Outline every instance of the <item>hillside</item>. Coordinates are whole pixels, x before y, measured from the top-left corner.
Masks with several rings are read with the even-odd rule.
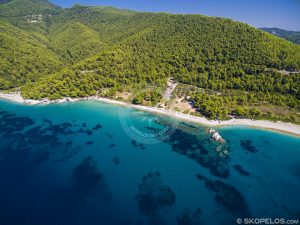
[[[275,35],[297,44],[300,44],[300,32],[298,31],[288,31],[283,29],[275,28],[260,28],[260,29],[273,35]]]
[[[36,14],[43,14],[53,12],[60,8],[50,3],[46,0],[13,0],[7,1],[9,0],[1,2],[3,3],[0,8],[0,15],[4,17],[20,16],[24,16]]]
[[[63,58],[68,61],[73,62],[77,62],[100,51],[105,47],[105,43],[100,40],[100,34],[79,22],[72,22],[67,24],[56,29],[51,30],[49,37],[52,46],[54,50],[58,54]]]
[[[58,56],[47,47],[47,43],[43,43],[42,40],[28,34],[20,29],[6,23],[0,21],[0,41],[1,45],[0,50],[0,89],[5,89],[22,85],[26,82],[36,80],[38,77],[55,72],[59,68],[62,66]]]
[[[0,5],[0,20],[8,22],[21,29],[28,31],[32,31],[45,34],[47,33],[47,23],[50,18],[61,10],[61,8],[48,2],[47,0],[9,0]]]
[[[47,50],[44,56],[58,59],[62,62],[62,66],[53,66],[47,65],[44,72],[39,73],[40,79],[25,83],[21,90],[24,97],[37,99],[47,97],[54,99],[65,97],[80,97],[98,94],[108,97],[115,97],[116,93],[129,92],[133,93],[143,88],[155,86],[158,92],[164,89],[169,78],[187,87],[183,95],[191,97],[190,101],[194,104],[198,112],[211,118],[227,119],[229,114],[244,117],[271,117],[300,122],[299,112],[300,106],[300,74],[294,73],[285,76],[279,70],[296,71],[300,70],[300,46],[261,31],[246,24],[226,19],[196,15],[177,15],[162,13],[141,13],[128,10],[121,10],[110,7],[89,7],[77,5],[68,9],[61,9],[50,4],[46,9],[40,6],[42,15],[40,21],[33,23],[29,21],[24,21],[22,16],[11,20],[0,16],[0,20],[8,21],[18,27],[10,26],[37,41],[36,46],[43,46]],[[21,67],[17,64],[13,66],[15,74],[0,74],[0,76],[5,82],[17,74]],[[12,55],[7,52],[2,57],[17,60],[19,55]],[[22,44],[31,50],[33,46],[26,41]],[[46,70],[47,66],[54,70],[52,75]],[[0,5],[0,10],[7,5],[12,2]],[[39,1],[42,6],[47,5],[45,1]],[[274,106],[282,107],[279,113]],[[35,55],[39,58],[40,54],[37,50]],[[16,88],[20,83],[13,83]],[[155,98],[161,98],[156,93]],[[12,35],[5,31],[7,36]],[[216,91],[219,95],[215,96]]]

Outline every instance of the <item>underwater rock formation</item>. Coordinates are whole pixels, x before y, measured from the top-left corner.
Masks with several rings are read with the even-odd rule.
[[[205,168],[207,168],[212,175],[223,178],[227,178],[230,174],[228,166],[229,153],[230,151],[228,144],[222,144],[220,151],[216,150],[220,144],[216,142],[212,143],[210,139],[206,135],[200,136],[196,134],[187,133],[180,129],[176,129],[172,136],[167,140],[163,141],[171,145],[173,151],[185,156],[194,160],[198,163]],[[202,133],[205,134],[205,132]]]
[[[242,168],[242,166],[238,165],[234,165],[233,168],[237,171],[238,171],[240,175],[245,176],[249,176],[250,174],[250,173]]]
[[[142,182],[138,187],[139,191],[136,197],[140,211],[146,214],[151,214],[157,211],[159,208],[166,207],[173,205],[175,202],[176,196],[175,194],[170,187],[162,183],[161,176],[162,175],[158,172],[152,172],[143,177]]]
[[[112,161],[115,165],[119,165],[120,163],[120,159],[116,156],[114,156],[112,160]]]
[[[116,144],[110,144],[109,147],[109,149],[115,148],[116,146]]]
[[[94,130],[96,131],[102,128],[102,125],[101,124],[97,124],[96,126],[91,129]]]
[[[134,147],[139,148],[143,150],[147,149],[146,148],[144,144],[140,143],[135,140],[131,140],[133,141],[131,143]]]
[[[205,185],[205,187],[209,189],[210,191],[214,192],[214,200],[226,210],[234,214],[245,216],[249,216],[248,206],[243,196],[242,195],[235,187],[218,180],[210,180],[209,178],[205,177],[200,174],[197,174],[197,179],[201,180],[199,181],[204,181]]]
[[[242,147],[248,152],[253,153],[255,153],[259,150],[255,148],[256,147],[252,145],[252,141],[250,140],[241,140],[240,143],[241,147]]]
[[[91,157],[87,157],[78,165],[73,169],[73,174],[72,174],[74,182],[74,186],[77,192],[79,192],[85,194],[94,191],[104,185],[104,178],[102,174],[98,169],[97,166],[97,162]]]
[[[185,212],[180,216],[177,217],[176,222],[177,220],[177,225],[200,225],[202,224],[201,221],[202,210],[199,208],[194,212],[188,212],[190,211]]]

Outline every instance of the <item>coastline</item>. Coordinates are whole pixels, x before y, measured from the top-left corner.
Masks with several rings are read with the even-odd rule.
[[[130,107],[138,110],[145,111],[152,113],[160,114],[172,117],[178,119],[190,122],[201,124],[206,126],[215,127],[243,126],[278,131],[282,133],[291,134],[300,137],[300,125],[290,123],[280,122],[275,122],[264,120],[238,119],[232,119],[225,121],[209,120],[204,117],[200,117],[187,114],[180,113],[175,111],[167,110],[162,108],[152,107],[147,106],[135,105],[120,101],[94,96],[83,98],[67,98],[51,101],[47,99],[40,100],[36,100],[24,99],[19,92],[11,93],[4,93],[0,92],[0,99],[3,99],[23,104],[32,105],[37,105],[58,104],[68,102],[73,102],[89,100],[104,102],[105,103],[123,106]]]

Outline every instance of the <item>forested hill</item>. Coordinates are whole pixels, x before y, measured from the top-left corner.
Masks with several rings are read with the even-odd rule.
[[[0,16],[1,26],[0,41],[5,44],[0,46],[0,66],[7,69],[0,74],[0,88],[5,89],[22,86],[22,94],[28,98],[40,98],[47,97],[54,99],[67,96],[76,97],[89,96],[109,89],[110,96],[117,91],[134,90],[149,86],[164,87],[168,78],[172,77],[178,82],[209,90],[225,92],[231,89],[231,93],[240,92],[246,95],[257,93],[264,96],[264,101],[274,105],[281,105],[294,108],[299,108],[300,89],[299,84],[299,74],[282,75],[279,70],[296,71],[300,70],[300,46],[271,35],[245,24],[227,19],[197,15],[177,15],[162,13],[145,13],[126,10],[121,10],[110,7],[89,7],[77,5],[71,8],[63,9],[53,5],[44,0],[12,0],[7,3],[0,4]],[[24,43],[16,44],[20,35],[26,37]],[[45,60],[51,62],[45,64]]]
[[[0,69],[0,89],[5,89],[22,85],[31,79],[33,81],[45,74],[50,74],[55,72],[63,66],[59,58],[49,47],[45,37],[41,37],[37,35],[30,34],[10,24],[0,21]]]
[[[40,14],[53,12],[61,8],[57,6],[50,3],[46,0],[2,0],[2,2],[0,2],[0,4],[2,3],[0,10],[0,15],[3,16],[9,17],[18,16],[25,16],[35,14]]]
[[[282,29],[276,28],[260,28],[260,29],[269,33],[285,39],[297,44],[300,44],[300,31],[290,31]]]

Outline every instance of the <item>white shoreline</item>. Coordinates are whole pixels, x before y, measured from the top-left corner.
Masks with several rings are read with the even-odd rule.
[[[239,119],[234,119],[223,121],[209,120],[203,117],[194,116],[160,108],[147,106],[135,105],[115,100],[94,96],[83,98],[66,98],[58,100],[52,101],[47,100],[49,99],[38,100],[34,100],[24,99],[19,92],[17,93],[8,93],[8,94],[0,92],[0,99],[4,99],[19,103],[30,105],[45,104],[72,102],[87,100],[93,100],[102,102],[112,104],[130,107],[140,110],[155,113],[166,115],[172,117],[183,120],[208,126],[218,127],[229,126],[243,126],[252,127],[271,130],[278,131],[295,135],[300,137],[300,125],[290,123],[280,122],[275,122],[263,120]]]

